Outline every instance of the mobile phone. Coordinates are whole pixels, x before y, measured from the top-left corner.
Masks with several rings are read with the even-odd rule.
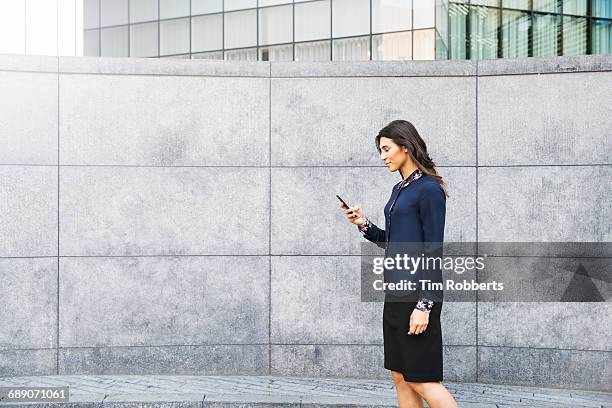
[[[351,207],[340,197],[340,196],[336,194],[336,196],[344,206],[348,209]]]

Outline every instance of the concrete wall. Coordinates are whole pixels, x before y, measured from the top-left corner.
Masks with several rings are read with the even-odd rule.
[[[353,376],[390,377],[383,367],[382,304],[359,302],[359,248],[363,238],[338,210],[336,193],[359,205],[377,224],[383,221],[382,209],[398,176],[382,166],[373,142],[377,131],[392,119],[412,120],[421,133],[450,188],[445,239],[451,241],[611,241],[612,151],[612,55],[523,60],[293,63],[23,57],[1,56],[0,75],[0,375],[149,373],[274,374],[297,376]],[[472,381],[611,389],[611,303],[582,304],[445,303],[443,310],[445,380]]]

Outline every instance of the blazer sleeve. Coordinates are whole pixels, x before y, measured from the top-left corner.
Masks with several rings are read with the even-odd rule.
[[[424,254],[431,257],[443,257],[442,245],[444,238],[445,219],[446,211],[446,196],[441,186],[437,183],[428,183],[422,190],[419,200],[419,211],[423,230]],[[438,267],[421,271],[420,278],[429,280],[432,282],[442,283],[442,270]],[[427,299],[431,301],[441,301],[443,294],[441,290],[431,290],[426,287],[421,290],[419,284],[420,294],[419,299]]]
[[[381,248],[386,248],[386,231],[373,224],[366,216],[366,224],[363,229],[358,226],[357,228],[366,239],[374,243]]]

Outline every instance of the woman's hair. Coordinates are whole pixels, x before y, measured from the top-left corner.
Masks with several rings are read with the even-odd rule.
[[[380,143],[380,138],[385,137],[393,140],[397,145],[406,147],[409,155],[420,170],[425,174],[434,177],[441,185],[447,198],[448,196],[446,185],[442,178],[437,172],[435,168],[435,164],[427,152],[426,144],[412,123],[405,120],[394,120],[381,129],[375,139],[376,147],[379,153],[381,152]],[[402,173],[402,178],[405,176]]]

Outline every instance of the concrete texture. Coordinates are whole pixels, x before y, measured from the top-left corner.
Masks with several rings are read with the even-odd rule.
[[[383,207],[398,176],[382,166],[374,145],[376,132],[394,118],[411,120],[423,136],[449,187],[445,241],[612,241],[611,171],[612,55],[484,61],[450,61],[289,63],[13,56],[0,56],[0,143],[0,321],[0,376],[68,374],[184,374],[366,377],[392,383],[383,365],[381,304],[359,302],[360,233],[345,221],[334,194],[362,207],[375,224],[383,224]],[[609,342],[612,326],[609,304],[532,303],[446,302],[442,311],[446,380],[611,390],[612,358]],[[466,406],[489,403],[480,393],[480,399],[464,399]],[[216,403],[224,405],[222,392]]]
[[[27,406],[36,407],[135,407],[250,407],[341,408],[370,408],[397,407],[394,386],[390,381],[361,378],[309,378],[266,376],[190,376],[168,375],[161,376],[139,375],[75,375],[71,376],[41,376],[0,379],[0,387],[67,387],[69,395],[68,402],[52,404],[32,403]],[[446,382],[446,387],[462,408],[507,408],[512,407],[565,408],[590,407],[594,408],[609,407],[612,402],[612,394],[608,393],[557,389],[538,387]],[[0,402],[1,407],[26,406],[17,402]]]

